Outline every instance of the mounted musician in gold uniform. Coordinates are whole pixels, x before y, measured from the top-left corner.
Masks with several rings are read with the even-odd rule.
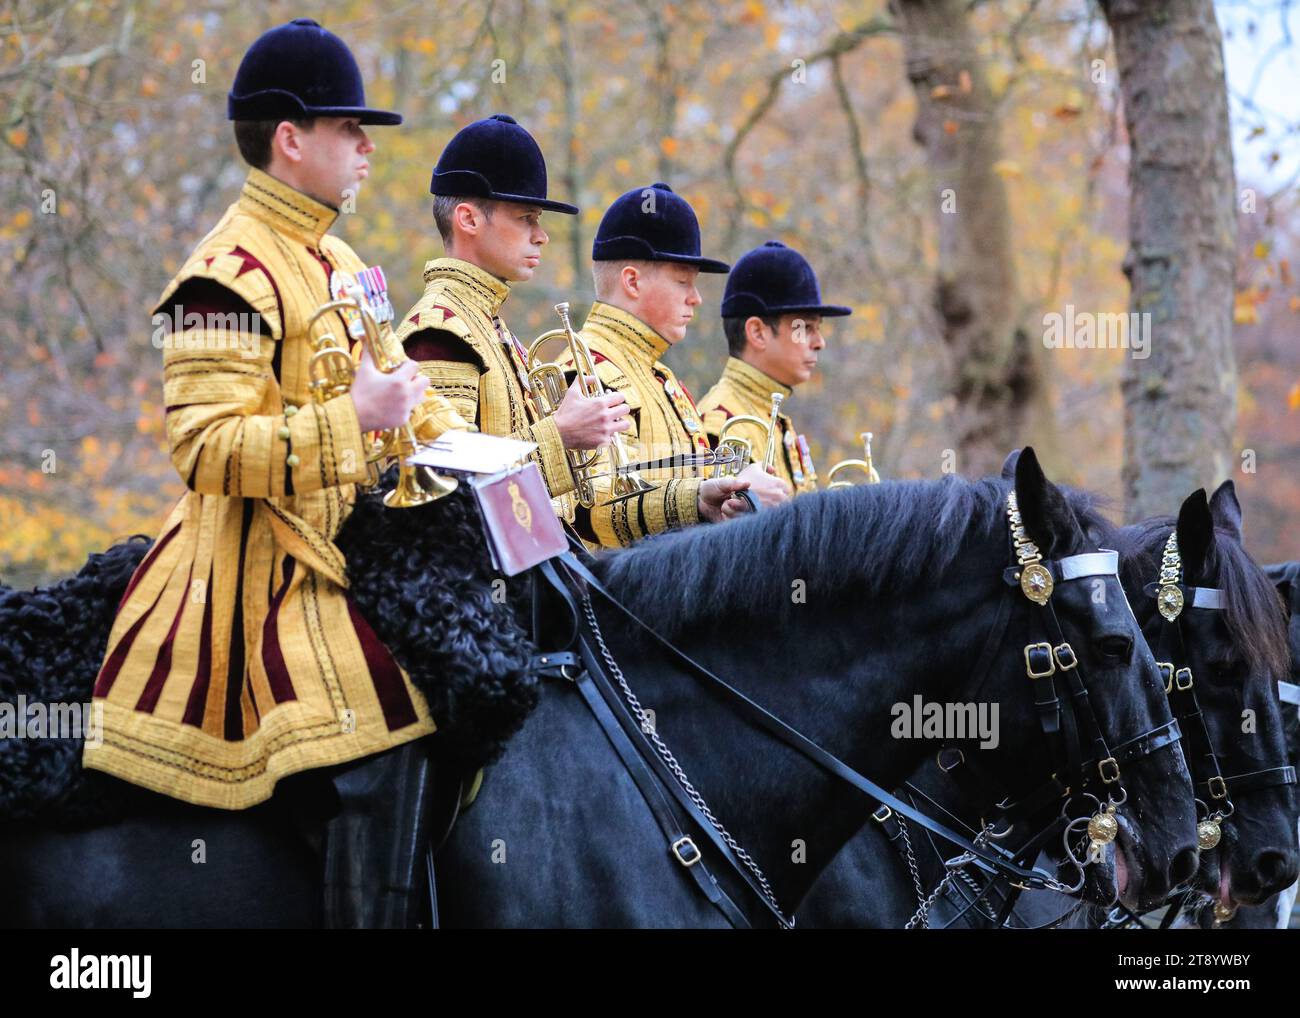
[[[620,440],[630,464],[654,464],[635,471],[644,484],[633,494],[616,492],[609,449],[603,451],[593,470],[597,492],[594,506],[578,508],[576,529],[591,546],[618,547],[677,526],[730,519],[749,510],[735,492],[747,490],[765,505],[777,505],[788,497],[788,487],[758,467],[748,467],[735,477],[713,476],[711,451],[700,415],[691,396],[662,358],[671,346],[684,340],[688,325],[702,301],[695,284],[699,272],[726,273],[728,264],[701,256],[699,224],[691,206],[664,183],[657,183],[622,194],[604,214],[593,244],[593,272],[597,299],[580,331],[601,383],[625,396],[632,425]],[[561,362],[575,370],[571,357]]]
[[[367,267],[348,245],[328,234],[344,199],[364,181],[374,146],[363,125],[401,123],[400,114],[367,108],[359,68],[344,42],[307,18],[265,32],[244,55],[227,102],[237,142],[251,168],[240,194],[164,290],[154,319],[172,320],[162,345],[166,427],[172,460],[187,490],[166,518],[155,544],[137,568],[121,601],[94,690],[94,703],[103,708],[103,744],[86,744],[84,765],[189,803],[238,811],[268,800],[286,775],[353,761],[346,775],[406,772],[427,766],[423,737],[436,729],[423,697],[350,600],[344,557],[333,542],[355,504],[357,486],[377,478],[368,432],[388,432],[425,442],[465,423],[405,357],[384,321],[390,314],[382,271]],[[359,874],[372,886],[338,890],[351,904],[325,910],[333,925],[404,924],[412,904],[414,861],[329,837],[326,871]],[[377,831],[392,831],[404,803],[368,803]],[[381,348],[350,351],[352,338]],[[316,311],[337,298],[336,310]],[[343,821],[352,801],[344,794]]]
[[[711,442],[716,446],[723,437],[735,437],[748,445],[755,462],[762,462],[766,448],[772,443],[774,472],[798,494],[817,490],[817,477],[806,438],[796,430],[790,416],[782,410],[796,387],[809,380],[826,343],[821,327],[823,318],[849,316],[850,307],[823,304],[816,276],[807,260],[798,252],[777,241],[770,241],[740,257],[728,278],[721,313],[729,354],[722,376],[700,401],[700,411]],[[780,397],[774,435],[768,429],[774,394]]]
[[[433,173],[434,217],[447,255],[425,264],[423,296],[401,319],[396,334],[439,394],[445,396],[461,415],[485,433],[537,443],[533,456],[558,509],[575,486],[568,451],[595,449],[629,426],[626,403],[617,391],[589,398],[575,381],[552,415],[540,414],[529,388],[525,349],[500,314],[512,284],[531,280],[549,237],[539,221],[543,210],[576,215],[577,207],[547,198],[547,177],[542,151],[532,136],[509,115],[499,114],[466,126],[446,146]]]

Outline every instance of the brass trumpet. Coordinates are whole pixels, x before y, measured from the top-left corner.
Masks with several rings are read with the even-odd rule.
[[[734,453],[734,459],[723,467],[717,469],[714,476],[735,476],[749,464],[753,454],[752,443],[747,439],[737,436],[731,436],[727,434],[731,428],[740,424],[753,424],[764,430],[769,436],[770,445],[770,432],[767,422],[753,415],[738,415],[727,419],[720,429],[717,447],[717,451],[730,450]]]
[[[847,469],[855,468],[864,472],[866,476],[864,483],[872,484],[880,483],[881,479],[872,462],[871,444],[873,436],[872,432],[864,432],[859,435],[860,440],[864,443],[864,459],[844,459],[831,467],[827,474],[828,488],[851,486],[851,482],[835,480],[837,474]]]
[[[777,432],[776,424],[784,396],[779,393],[771,393],[771,414],[768,422],[752,415],[738,415],[727,419],[720,430],[717,448],[719,452],[726,449],[734,453],[734,458],[724,466],[718,466],[715,476],[736,476],[750,463],[753,453],[752,442],[738,436],[730,437],[726,433],[733,427],[742,423],[754,424],[763,429],[767,436],[762,463],[765,470],[774,465],[777,443],[775,436]]]
[[[568,301],[553,306],[562,323],[560,327],[540,334],[529,346],[527,359],[528,379],[539,414],[547,417],[555,413],[568,390],[564,370],[558,363],[540,360],[542,348],[549,342],[562,339],[567,343],[581,392],[589,398],[604,395],[606,391],[595,369],[594,359],[582,337],[571,325]],[[609,447],[611,465],[613,502],[628,498],[652,487],[630,468],[628,454],[620,434],[615,434]],[[601,448],[587,452],[565,448],[575,481],[575,494],[580,505],[591,509],[596,503],[593,467],[599,459]]]
[[[436,474],[425,465],[409,465],[405,460],[420,449],[409,419],[400,427],[380,432],[367,455],[368,479],[365,487],[372,487],[380,481],[378,461],[394,457],[399,463],[398,484],[382,499],[389,508],[407,508],[425,504],[456,490],[459,482]],[[405,358],[389,357],[379,324],[367,303],[361,287],[353,279],[342,296],[319,305],[308,321],[307,330],[309,339],[318,320],[334,312],[341,312],[348,324],[349,335],[363,343],[377,369],[387,374],[397,369]],[[355,377],[356,369],[348,348],[327,328],[319,337],[311,339],[315,351],[309,363],[310,391],[314,402],[322,403],[348,392]]]

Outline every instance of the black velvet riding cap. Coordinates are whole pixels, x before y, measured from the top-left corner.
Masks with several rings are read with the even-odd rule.
[[[731,267],[725,262],[701,257],[701,242],[698,220],[690,204],[664,183],[658,182],[644,188],[635,188],[616,199],[603,216],[594,240],[592,257],[594,261],[667,261],[697,266],[701,272],[727,273]]]
[[[249,48],[241,62],[228,98],[228,119],[237,121],[289,119],[316,117],[358,117],[362,124],[395,125],[403,122],[400,114],[367,107],[360,70],[346,43],[313,20],[302,17],[263,33]]]
[[[530,205],[567,214],[577,214],[580,210],[573,205],[547,199],[547,174],[542,152],[536,141],[514,118],[504,114],[496,114],[463,127],[445,147],[432,175],[430,191],[434,195],[484,198]]]
[[[853,311],[849,307],[823,304],[817,279],[812,267],[800,253],[778,241],[772,240],[744,254],[736,263],[727,281],[720,312],[723,318],[777,315],[796,312],[832,317],[849,315]]]

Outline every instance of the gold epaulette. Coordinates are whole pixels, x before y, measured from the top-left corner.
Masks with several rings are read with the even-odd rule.
[[[444,306],[421,300],[395,330],[399,340],[404,342],[407,337],[425,329],[436,329],[449,332],[458,337],[467,340],[471,338],[471,331],[469,325],[463,318]]]
[[[154,308],[154,313],[169,313],[173,310],[169,305],[171,298],[185,282],[195,279],[211,280],[229,290],[248,304],[270,328],[272,339],[281,340],[284,334],[276,288],[265,267],[266,262],[259,259],[260,266],[250,267],[249,262],[234,249],[241,246],[235,238],[218,233],[210,237],[193,255],[166,287]]]

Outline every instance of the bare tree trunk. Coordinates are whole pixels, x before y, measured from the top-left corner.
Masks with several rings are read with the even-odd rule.
[[[1122,385],[1125,408],[1125,457],[1123,477],[1129,519],[1172,513],[1191,490],[1216,483],[1230,473],[1236,413],[1236,372],[1231,336],[1236,233],[1235,184],[1220,33],[1211,0],[1101,0],[1113,37],[1130,146],[1130,248],[1123,265],[1131,286],[1130,311],[1150,315],[1150,358],[1126,360]]]
[[[570,6],[566,3],[555,12],[561,36],[561,58],[556,62],[563,89],[565,157],[563,178],[568,202],[581,203],[580,154],[576,130],[580,119],[578,88],[576,80],[578,72]],[[569,229],[569,251],[576,286],[582,287],[587,265],[584,250],[581,216],[573,216]]]
[[[918,107],[913,136],[925,149],[936,188],[939,247],[935,299],[943,337],[952,355],[956,465],[962,473],[978,476],[996,472],[1009,449],[1030,441],[1050,460],[1055,446],[1055,427],[1045,375],[1040,330],[1027,329],[1017,320],[1019,305],[1009,206],[1004,182],[994,169],[1000,158],[999,121],[962,0],[893,0],[891,6],[904,38],[907,74],[916,92]]]

